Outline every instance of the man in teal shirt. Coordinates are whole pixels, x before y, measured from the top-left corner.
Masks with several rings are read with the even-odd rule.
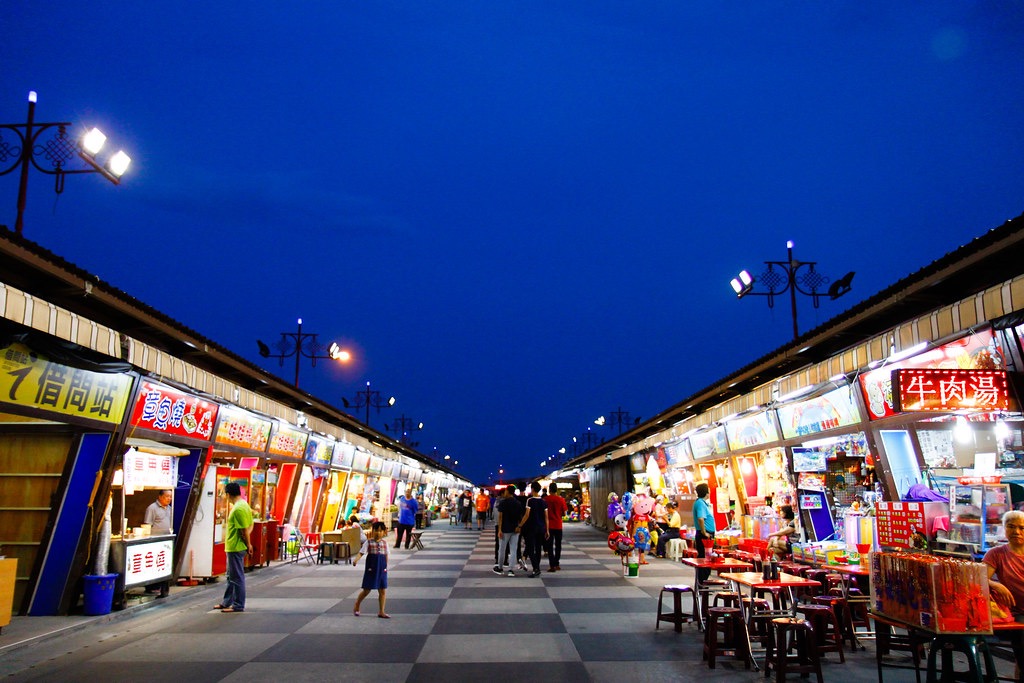
[[[714,539],[715,529],[714,513],[709,501],[710,490],[707,483],[699,483],[695,488],[697,499],[694,504],[693,510],[696,533],[696,548],[699,558],[705,558],[704,539]],[[712,572],[708,569],[700,568],[697,571],[699,582],[706,581]]]
[[[224,495],[231,508],[225,523],[225,550],[227,557],[227,584],[222,602],[215,607],[225,613],[243,612],[245,608],[245,575],[244,568],[245,556],[250,546],[250,532],[253,525],[252,509],[241,496],[240,485],[234,481],[225,484]]]

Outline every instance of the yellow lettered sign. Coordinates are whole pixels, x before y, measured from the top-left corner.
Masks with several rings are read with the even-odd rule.
[[[100,373],[59,364],[19,343],[15,343],[0,350],[0,403],[4,403],[34,408],[48,412],[85,418],[115,424],[122,422],[132,387],[132,377],[119,373]]]

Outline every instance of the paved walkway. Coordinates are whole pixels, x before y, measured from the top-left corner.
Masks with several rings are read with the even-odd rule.
[[[692,569],[664,560],[652,560],[638,578],[623,579],[620,562],[606,547],[604,534],[584,525],[567,526],[560,571],[535,577],[493,575],[493,528],[482,532],[437,524],[424,532],[425,550],[392,554],[387,605],[392,620],[376,619],[376,593],[369,595],[359,618],[351,615],[363,571],[347,565],[282,565],[250,573],[247,612],[227,615],[210,609],[218,601],[223,584],[184,591],[148,609],[106,619],[61,618],[72,628],[45,638],[49,622],[20,618],[13,632],[0,635],[0,674],[10,681],[131,681],[193,683],[207,681],[288,682],[336,680],[457,682],[462,681],[593,681],[626,682],[694,680],[764,681],[763,674],[746,671],[740,662],[725,660],[712,672],[701,660],[701,634],[690,624],[678,635],[668,623],[656,632],[654,621],[658,591],[664,583],[693,580]],[[832,653],[824,666],[825,680],[847,683],[878,680],[870,643],[867,651],[848,654],[845,666]],[[913,672],[886,670],[885,681],[913,681]],[[29,638],[33,623],[39,624],[38,638]],[[1005,661],[999,664],[1004,675],[1013,671]]]

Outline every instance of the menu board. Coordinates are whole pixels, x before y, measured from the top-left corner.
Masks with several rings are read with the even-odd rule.
[[[270,420],[261,419],[245,411],[229,407],[221,407],[220,418],[215,437],[215,441],[219,444],[244,448],[261,452],[266,451],[273,424]]]
[[[957,464],[954,448],[953,432],[949,430],[925,429],[918,428],[917,434],[924,460],[929,467],[936,468],[955,468]]]
[[[366,472],[368,469],[370,461],[370,456],[369,452],[357,449],[356,450],[353,457],[353,469],[360,472]]]
[[[925,537],[931,534],[933,517],[947,515],[948,509],[947,503],[898,502],[882,501],[877,503],[875,509],[878,544],[883,547],[909,549],[915,547],[913,535],[917,531]]]
[[[32,408],[62,415],[84,418],[114,424],[121,423],[131,394],[132,378],[127,374],[94,372],[59,364],[21,344],[15,343],[0,350],[0,403]]]
[[[125,454],[123,460],[123,486],[126,492],[147,488],[168,489],[175,489],[177,482],[177,461],[173,456],[161,455],[140,452],[131,447]]]
[[[210,439],[218,413],[219,405],[190,394],[147,380],[143,380],[130,421],[132,425],[172,435],[195,438],[206,440]]]

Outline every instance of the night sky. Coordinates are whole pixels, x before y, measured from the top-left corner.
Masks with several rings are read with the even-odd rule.
[[[115,187],[97,176],[72,177],[58,199],[50,176],[32,173],[24,235],[221,344],[290,380],[292,369],[259,359],[256,338],[273,344],[302,317],[305,331],[345,343],[358,358],[350,367],[303,366],[301,387],[339,407],[368,381],[398,405],[370,418],[376,428],[403,416],[425,423],[418,450],[452,453],[466,477],[483,482],[503,464],[507,474],[530,476],[543,460],[586,429],[618,406],[647,418],[790,340],[792,326],[785,298],[772,312],[762,297],[737,301],[727,282],[743,267],[760,274],[765,260],[785,260],[785,241],[834,279],[856,270],[851,294],[815,309],[800,299],[802,333],[1024,210],[1024,5],[1018,2],[711,2],[591,0],[576,2],[110,2],[5,0],[0,55],[0,123],[23,123],[28,90],[39,91],[37,119],[100,127],[135,159],[122,185]],[[17,173],[0,178],[0,222],[14,227]]]

